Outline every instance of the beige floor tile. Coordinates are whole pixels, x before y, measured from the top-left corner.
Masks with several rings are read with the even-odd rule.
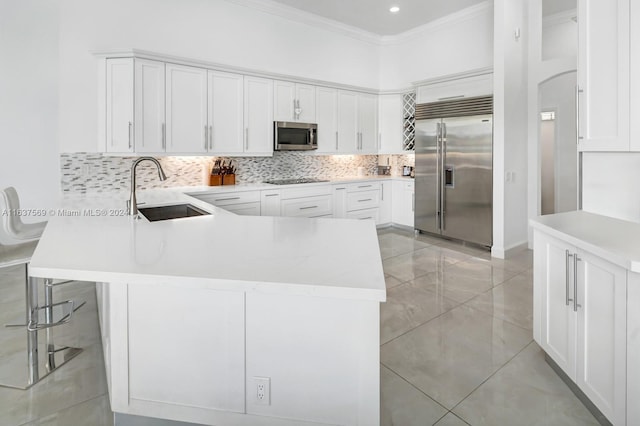
[[[515,272],[522,272],[529,269],[533,267],[533,251],[527,249],[510,257],[506,259],[491,258],[491,263],[496,266],[501,268]]]
[[[441,269],[445,266],[469,259],[470,256],[459,252],[436,246],[429,246],[409,253],[393,257],[383,260],[383,264],[384,272],[396,278],[402,282],[408,281],[431,272]]]
[[[510,322],[524,328],[531,330],[533,329],[533,284],[530,278],[523,274],[514,277],[482,294],[481,294],[466,302],[467,305],[496,317]]]
[[[532,339],[531,332],[471,308],[463,305],[453,309],[386,344],[382,345],[381,358],[382,363],[447,408],[452,408],[529,343]]]
[[[381,305],[381,325],[380,329],[381,337],[381,343],[385,343],[393,339],[451,309],[458,305],[459,303],[437,294],[420,286],[413,285],[409,282],[388,290],[387,295],[387,301]]]
[[[385,273],[385,277],[386,289],[388,290],[392,288],[396,287],[402,284],[402,282],[398,279],[390,275]]]
[[[462,420],[454,414],[450,412],[441,419],[433,426],[466,426],[469,424]]]
[[[445,414],[447,410],[397,375],[385,367],[381,365],[381,426],[414,426],[431,425]]]
[[[516,426],[569,425],[581,426],[598,425],[596,420],[549,366],[545,363],[543,353],[536,343],[531,343],[528,347],[510,361],[507,365],[479,387],[467,398],[453,410],[457,415],[474,426],[512,425]]]
[[[73,406],[59,411],[53,414],[26,424],[25,426],[113,426],[113,414],[110,408],[109,397],[106,395],[101,396]]]
[[[386,233],[388,234],[379,235],[379,245],[382,259],[385,259],[403,254],[410,253],[416,250],[430,246],[430,244],[418,240],[409,235],[403,235],[391,233]]]

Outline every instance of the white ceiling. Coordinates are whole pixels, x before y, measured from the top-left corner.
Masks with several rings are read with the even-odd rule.
[[[382,36],[396,35],[472,6],[483,2],[486,0],[274,0],[279,3],[327,18]],[[390,13],[389,8],[393,5],[400,6],[400,11],[395,14]]]
[[[549,16],[557,14],[563,12],[571,10],[575,10],[577,7],[577,0],[542,0],[542,13],[544,17]]]

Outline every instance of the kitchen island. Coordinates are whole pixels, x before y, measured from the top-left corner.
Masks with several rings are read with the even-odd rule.
[[[129,424],[133,415],[212,425],[278,425],[323,424],[368,425],[379,424],[379,304],[387,297],[374,223],[370,221],[238,216],[184,195],[173,195],[171,202],[186,201],[212,214],[203,216],[154,222],[127,216],[55,217],[50,220],[31,262],[30,276],[96,281],[102,338],[111,407],[116,414],[116,424]]]

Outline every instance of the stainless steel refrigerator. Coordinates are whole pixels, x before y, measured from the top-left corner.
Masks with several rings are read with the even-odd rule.
[[[477,97],[416,105],[415,164],[415,229],[485,246],[492,246],[492,97]]]

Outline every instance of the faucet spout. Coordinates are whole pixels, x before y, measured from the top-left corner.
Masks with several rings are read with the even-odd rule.
[[[131,187],[130,198],[128,204],[129,215],[133,216],[138,219],[138,212],[136,196],[136,170],[139,163],[146,160],[153,162],[157,168],[160,181],[165,181],[167,177],[163,170],[161,165],[158,160],[152,157],[140,157],[133,162],[131,170]]]

